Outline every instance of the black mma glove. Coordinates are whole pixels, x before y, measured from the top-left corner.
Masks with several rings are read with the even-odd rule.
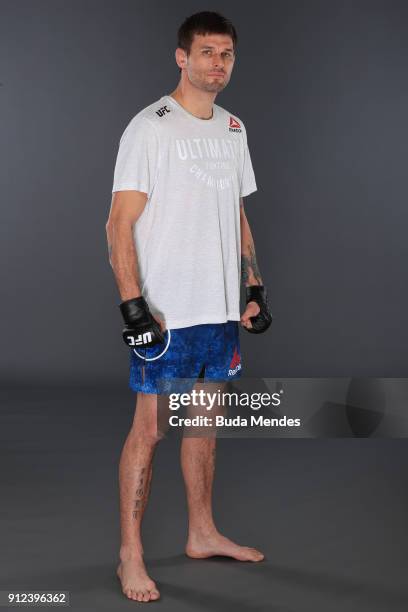
[[[130,347],[137,347],[148,348],[160,343],[164,342],[164,335],[158,322],[155,320],[150,312],[148,305],[143,296],[142,296],[123,301],[119,306],[123,316],[126,326],[123,330],[123,338],[125,343]]]
[[[260,308],[260,312],[255,317],[249,317],[253,328],[244,328],[251,333],[262,333],[268,329],[272,321],[272,315],[269,309],[266,290],[263,285],[255,285],[253,286],[246,287],[246,304],[252,301],[256,302]]]

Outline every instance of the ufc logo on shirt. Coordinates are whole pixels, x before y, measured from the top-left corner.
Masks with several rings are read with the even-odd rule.
[[[164,106],[157,110],[156,113],[159,117],[162,117],[165,113],[169,113],[171,111],[166,107],[168,106]]]
[[[129,342],[129,346],[137,346],[144,345],[152,341],[153,340],[152,333],[148,331],[142,334],[139,334],[136,338],[131,336],[128,336],[127,338]]]

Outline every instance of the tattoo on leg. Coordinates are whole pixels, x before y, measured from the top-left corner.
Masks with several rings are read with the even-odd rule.
[[[152,473],[152,467],[150,467],[149,473],[148,473],[146,481],[145,490],[142,507],[143,507],[143,511],[145,507],[146,507],[150,490],[151,477]]]
[[[145,503],[145,490],[143,486],[145,478],[144,475],[146,471],[146,467],[142,467],[140,472],[138,480],[138,487],[136,491],[136,497],[134,500],[134,508],[132,514],[133,519],[139,519],[141,516],[141,511],[144,507]]]

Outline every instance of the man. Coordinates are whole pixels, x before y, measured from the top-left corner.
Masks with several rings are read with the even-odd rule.
[[[115,169],[112,204],[107,229],[109,256],[122,300],[120,308],[126,324],[124,339],[131,348],[130,387],[138,393],[134,420],[122,452],[119,469],[121,521],[120,563],[117,572],[125,596],[138,601],[156,601],[160,595],[144,564],[140,528],[152,477],[152,460],[159,437],[157,429],[157,397],[168,392],[161,384],[176,378],[228,381],[241,375],[238,321],[250,332],[259,333],[269,328],[271,317],[255,256],[254,244],[244,209],[242,198],[257,190],[248,147],[245,128],[241,120],[214,103],[216,96],[229,82],[234,64],[237,35],[231,23],[216,12],[203,12],[190,16],[179,29],[176,61],[181,73],[179,83],[175,90],[141,111],[130,121],[121,138]],[[194,559],[223,554],[241,561],[261,561],[264,555],[256,549],[238,545],[220,534],[213,523],[211,500],[215,455],[215,437],[184,437],[181,447],[181,461],[188,503],[189,529],[186,554]],[[240,279],[245,283],[247,303],[244,313],[239,315]]]

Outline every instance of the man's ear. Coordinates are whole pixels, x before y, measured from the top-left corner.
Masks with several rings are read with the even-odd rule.
[[[177,48],[175,52],[175,56],[176,62],[179,68],[185,68],[187,62],[187,58],[186,53],[183,49],[179,48]]]

